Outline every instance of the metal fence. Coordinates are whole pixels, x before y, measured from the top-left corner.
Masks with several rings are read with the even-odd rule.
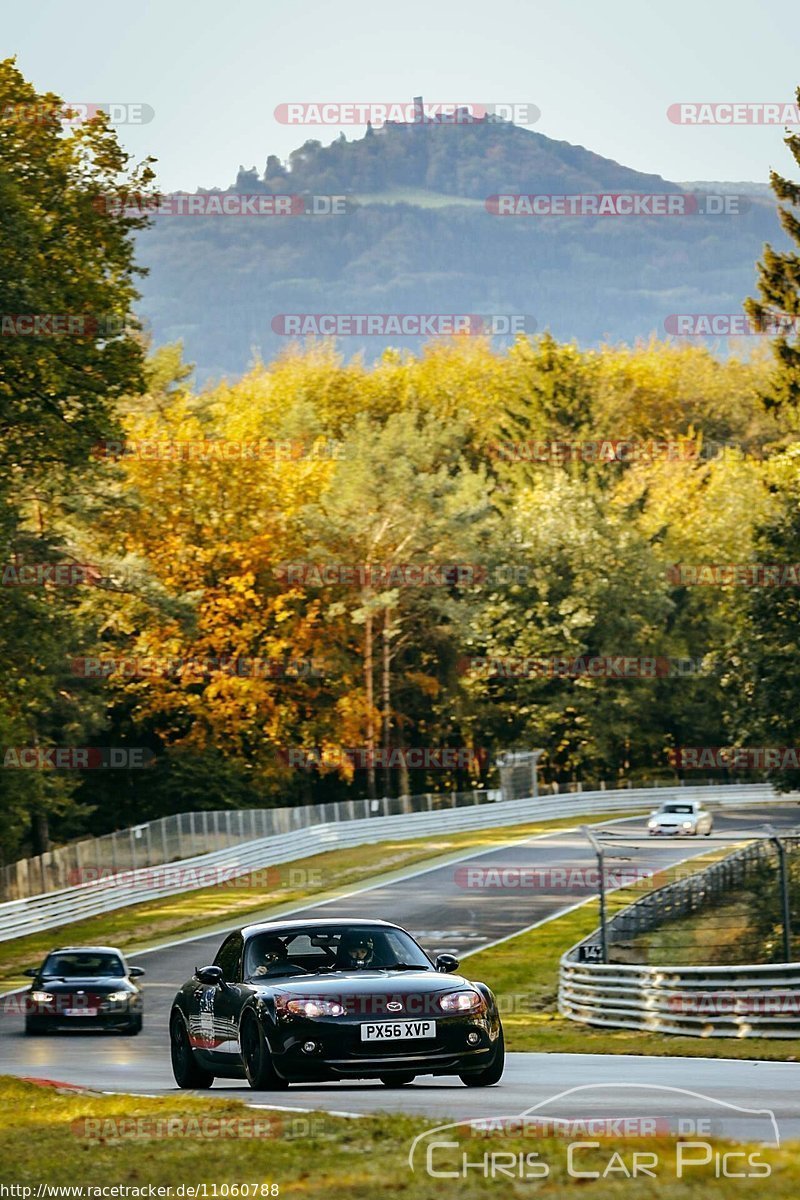
[[[20,899],[62,889],[124,871],[153,867],[229,848],[251,841],[318,825],[374,816],[385,816],[494,802],[501,793],[494,791],[473,791],[465,793],[444,793],[380,800],[353,800],[317,805],[193,812],[172,815],[103,836],[73,842],[42,855],[13,863],[0,871],[0,901]]]
[[[762,838],[745,846],[717,862],[685,878],[677,880],[644,896],[612,917],[606,925],[609,949],[669,923],[690,917],[716,904],[725,896],[746,885],[764,863],[775,862],[774,846],[767,840]],[[800,836],[789,836],[780,838],[788,851],[795,854],[800,847]]]
[[[434,793],[390,799],[369,800],[359,799],[317,805],[193,812],[171,815],[105,835],[75,841],[43,854],[0,867],[0,902],[21,899],[65,888],[110,874],[160,865],[236,846],[246,842],[316,825],[359,818],[441,810],[459,806],[494,802],[501,797],[498,790],[452,793]],[[560,787],[555,783],[539,787],[540,795],[584,794],[587,789],[580,783]],[[617,789],[621,784],[600,782],[596,790]],[[529,792],[503,794],[503,799],[530,796]],[[668,786],[666,782],[652,781],[649,787]]]
[[[756,1037],[795,1038],[800,1037],[800,962],[719,966],[648,965],[580,960],[601,947],[599,929],[569,950],[561,959],[558,1006],[561,1014],[573,1020],[594,1026],[704,1037]],[[774,848],[766,838],[746,846],[691,876],[664,886],[623,909],[607,922],[606,934],[609,951],[639,935],[702,911],[748,882],[764,864],[775,859]],[[796,854],[800,848],[800,836],[781,837],[784,848]]]
[[[140,902],[202,888],[214,882],[225,882],[255,870],[343,847],[464,830],[514,825],[535,820],[610,812],[647,811],[653,800],[649,789],[621,789],[615,792],[604,791],[507,801],[498,799],[498,793],[441,794],[414,798],[419,802],[415,811],[399,800],[346,802],[346,813],[334,805],[267,811],[293,813],[294,828],[170,864],[144,865],[113,874],[105,873],[64,889],[0,904],[0,941],[47,929]],[[775,793],[769,784],[681,788],[681,796],[695,799],[698,789],[708,801],[723,805],[775,802]],[[401,810],[383,815],[382,806]],[[307,825],[300,824],[304,814],[312,819]]]

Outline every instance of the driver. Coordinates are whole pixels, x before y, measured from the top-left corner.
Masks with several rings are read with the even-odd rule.
[[[288,973],[292,973],[297,970],[296,966],[289,961],[287,948],[278,936],[269,936],[261,941],[258,948],[261,960],[260,964],[253,971],[254,976],[284,975]]]
[[[339,954],[340,965],[347,968],[369,967],[375,964],[375,952],[373,939],[367,935],[350,933],[343,936]]]

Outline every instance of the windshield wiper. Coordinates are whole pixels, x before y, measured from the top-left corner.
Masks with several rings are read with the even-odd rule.
[[[382,969],[393,971],[424,971],[428,969],[423,965],[414,965],[403,963],[395,963]]]

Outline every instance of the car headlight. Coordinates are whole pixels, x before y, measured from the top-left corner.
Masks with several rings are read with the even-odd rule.
[[[342,1004],[335,1000],[317,999],[291,999],[286,1005],[287,1011],[310,1018],[325,1016],[342,1016],[346,1010]]]
[[[440,1007],[444,1012],[453,1013],[463,1013],[473,1011],[483,1006],[483,999],[475,990],[462,991],[449,993],[440,997],[438,1002]]]
[[[53,1002],[54,998],[54,994],[44,991],[33,991],[31,994],[31,1000],[36,1003],[45,1004]]]
[[[654,819],[650,819],[648,822],[648,828],[656,828],[658,824],[658,822]]]
[[[683,821],[682,825],[684,829],[692,829],[694,824],[690,819],[689,821]]]
[[[126,991],[118,991],[107,994],[105,999],[110,1002],[121,1002],[127,1000],[130,994]]]

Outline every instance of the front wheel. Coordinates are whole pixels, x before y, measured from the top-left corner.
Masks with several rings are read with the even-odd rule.
[[[416,1077],[414,1073],[410,1072],[396,1072],[398,1073],[379,1076],[380,1082],[387,1087],[397,1087],[404,1086],[411,1083]]]
[[[124,1034],[131,1036],[137,1035],[142,1031],[143,1025],[143,1018],[141,1014],[132,1019],[128,1026],[123,1031]]]
[[[214,1081],[214,1075],[198,1066],[194,1056],[185,1022],[181,1014],[176,1011],[171,1019],[170,1030],[171,1059],[174,1078],[181,1089],[208,1089]]]
[[[247,1081],[253,1090],[280,1090],[288,1087],[288,1081],[276,1073],[272,1060],[272,1056],[261,1023],[254,1014],[249,1013],[244,1016],[240,1030],[240,1048]]]
[[[479,1087],[490,1086],[498,1083],[504,1073],[505,1059],[504,1036],[501,1025],[492,1060],[489,1065],[479,1071],[462,1073],[459,1077],[464,1084],[469,1087]]]

